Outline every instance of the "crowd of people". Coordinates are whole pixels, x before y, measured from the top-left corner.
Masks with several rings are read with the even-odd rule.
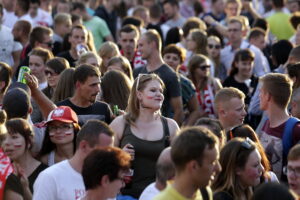
[[[205,200],[250,200],[273,199],[300,200],[300,0],[63,0],[0,0],[0,195],[0,200],[139,200],[182,200],[186,199]]]

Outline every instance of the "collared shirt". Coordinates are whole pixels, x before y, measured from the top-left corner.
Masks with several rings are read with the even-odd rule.
[[[255,54],[254,65],[253,73],[258,77],[260,77],[270,72],[270,69],[269,64],[266,58],[260,49],[259,49],[253,45],[249,44],[247,41],[243,40],[239,48],[235,50],[233,50],[231,45],[227,45],[224,49],[221,50],[221,62],[226,68],[228,72],[231,68],[235,53],[240,49],[243,49],[248,48]]]

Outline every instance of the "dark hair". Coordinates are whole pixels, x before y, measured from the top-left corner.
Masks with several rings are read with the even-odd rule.
[[[259,18],[255,19],[252,25],[253,28],[257,27],[263,29],[264,31],[268,31],[269,29],[269,25],[267,21],[265,20],[267,19],[262,18]]]
[[[279,40],[279,41],[273,44],[271,48],[271,52],[272,58],[274,58],[277,63],[273,63],[273,64],[278,66],[287,62],[290,52],[293,48],[293,46],[291,42],[287,40]]]
[[[87,77],[91,77],[95,76],[100,78],[100,73],[99,69],[91,65],[87,64],[81,64],[80,66],[75,69],[74,76],[74,83],[76,84],[77,81],[81,83],[83,83],[89,78]]]
[[[31,22],[29,22],[25,20],[19,20],[15,23],[22,32],[26,37],[30,37],[29,36],[31,32],[32,27],[30,23]]]
[[[37,157],[40,158],[45,155],[50,153],[53,150],[55,150],[56,146],[51,140],[49,134],[49,127],[47,126],[45,130],[45,135],[43,140],[42,147]],[[73,123],[74,134],[73,143],[73,153],[75,153],[76,149],[76,141],[77,135],[80,129],[80,128],[79,124],[75,123]]]
[[[19,88],[15,88],[10,90],[5,94],[5,95],[3,99],[3,104],[2,109],[4,109],[6,111],[8,120],[9,119],[14,118],[22,118],[27,119],[28,115],[29,115],[29,111],[31,107],[30,97],[29,96],[25,91],[25,90]]]
[[[183,48],[176,46],[178,45],[172,44],[170,44],[164,48],[163,51],[162,55],[164,56],[165,54],[172,53],[178,55],[178,56],[180,59],[180,63],[183,63],[185,59],[185,50]]]
[[[28,0],[17,0],[16,4],[20,5],[19,6],[19,8],[20,8],[26,13],[29,11],[30,7],[30,1]]]
[[[3,94],[5,93],[7,89],[10,84],[12,77],[12,71],[11,67],[7,64],[3,62],[0,62],[0,82],[2,82],[2,80],[5,84],[6,85],[2,88],[1,93]]]
[[[0,5],[0,14],[3,15],[3,6],[1,2]]]
[[[131,16],[129,18],[128,16],[124,18],[122,22],[122,27],[129,24],[136,26],[138,28],[142,27],[143,25],[143,21],[139,18]]]
[[[83,165],[82,171],[82,175],[84,183],[86,190],[94,189],[99,186],[101,186],[101,180],[103,176],[107,175],[110,181],[113,181],[119,178],[119,174],[121,171],[125,171],[129,170],[131,156],[129,154],[116,147],[106,147],[104,148],[99,148],[92,151],[85,159]]]
[[[209,129],[202,127],[197,126],[199,127],[190,127],[182,129],[181,130],[178,135],[174,140],[171,147],[171,156],[174,163],[176,169],[180,171],[184,170],[185,167],[187,163],[193,160],[197,160],[201,164],[204,156],[204,152],[206,148],[212,149],[218,142],[217,138]]]
[[[241,49],[239,50],[235,53],[235,54],[234,58],[232,62],[231,70],[230,71],[230,76],[233,76],[238,73],[238,69],[236,65],[236,62],[243,61],[254,61],[255,55],[250,49]]]
[[[298,11],[296,12],[294,12],[290,18],[290,22],[295,30],[296,30],[298,26],[300,23],[300,12]],[[299,3],[300,5],[300,2],[298,2]]]
[[[225,137],[224,130],[219,120],[206,117],[203,117],[196,121],[197,122],[193,125],[201,126],[205,126],[214,134],[220,139],[223,140]]]
[[[33,131],[31,126],[28,122],[27,120],[20,118],[16,118],[12,119],[9,119],[5,124],[9,134],[14,134],[18,133],[23,136],[25,140],[26,148],[31,149],[33,145]]]
[[[184,24],[182,27],[183,32],[183,36],[185,39],[188,35],[190,31],[190,30],[195,29],[199,29],[205,31],[206,29],[207,28],[205,23],[200,19],[196,17],[190,17]]]
[[[39,6],[40,4],[40,0],[30,0],[31,5],[32,4],[37,3]]]
[[[152,5],[149,9],[149,13],[151,18],[156,19],[161,19],[161,17],[163,13],[161,5],[160,5],[156,3]]]
[[[283,200],[281,199],[288,200],[297,200],[297,197],[292,193],[290,191],[287,186],[276,182],[268,182],[262,184],[255,189],[253,197],[250,199],[255,200],[264,200],[268,199],[277,200]]]
[[[80,11],[84,11],[86,8],[85,4],[81,2],[73,2],[72,5],[71,11],[73,11],[77,9],[82,10]]]
[[[64,58],[60,57],[55,57],[51,59],[46,62],[46,66],[50,68],[57,74],[59,74],[64,70],[68,68],[70,68],[69,62]]]
[[[44,35],[50,35],[52,34],[52,30],[50,28],[43,26],[38,26],[34,28],[33,28],[32,32],[30,34],[29,42],[31,47],[34,48],[35,46],[35,42],[37,42],[42,43],[44,39]]]
[[[127,24],[123,26],[122,27],[119,32],[120,35],[120,37],[122,32],[127,33],[135,32],[136,36],[139,36],[140,34],[140,32],[136,26],[132,24]]]
[[[287,69],[289,77],[292,78],[296,78],[296,80],[293,85],[294,90],[295,88],[299,88],[300,86],[300,62],[297,63],[293,64],[291,64],[287,65]]]
[[[86,141],[87,141],[90,147],[94,147],[95,145],[99,143],[99,136],[100,134],[104,134],[109,136],[112,137],[114,136],[114,132],[113,131],[106,123],[99,120],[88,120],[83,126],[79,132],[78,131],[76,142],[76,148],[78,148],[81,141],[85,140]]]
[[[265,37],[266,35],[266,31],[261,28],[257,27],[253,28],[250,30],[250,32],[248,38],[249,40],[260,37],[261,36]]]
[[[172,5],[170,6],[175,6],[179,8],[179,4],[178,0],[165,0],[163,3],[163,5],[168,4]]]
[[[172,27],[174,28],[170,28],[167,33],[165,42],[165,46],[169,45],[170,44],[175,44],[181,41],[183,34],[183,32],[181,28],[177,27]]]
[[[272,0],[272,4],[273,4],[275,8],[283,8],[285,3],[285,0]]]

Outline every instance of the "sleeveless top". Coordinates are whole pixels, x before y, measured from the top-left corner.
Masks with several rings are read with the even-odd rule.
[[[55,164],[55,151],[51,151],[48,156],[48,166],[51,166]]]
[[[134,170],[134,174],[133,174],[131,187],[122,189],[122,195],[129,195],[135,198],[139,198],[139,197],[142,192],[150,183],[154,182],[156,177],[155,171],[156,162],[159,156],[163,149],[169,146],[169,134],[170,136],[167,120],[165,117],[161,116],[161,119],[163,127],[163,136],[161,139],[153,141],[149,141],[141,139],[134,135],[132,132],[129,124],[125,123],[125,125],[122,138],[120,142],[120,147],[122,148],[129,143],[133,146],[135,151],[135,155],[134,159],[131,164],[131,168]]]

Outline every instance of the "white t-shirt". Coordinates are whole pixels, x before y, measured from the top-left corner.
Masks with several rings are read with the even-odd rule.
[[[152,183],[145,188],[140,197],[139,200],[151,200],[161,192],[155,187],[155,182]]]
[[[7,63],[8,65],[13,66],[14,64],[14,62],[12,54],[13,52],[20,51],[22,50],[22,46],[19,42],[15,42],[12,34],[10,29],[7,27],[3,25],[0,25],[0,61],[3,62]]]
[[[53,25],[53,20],[51,15],[47,12],[39,8],[38,7],[37,16],[33,18],[31,16],[31,19],[33,23],[33,27],[40,26],[45,26],[49,27]]]
[[[48,168],[40,173],[34,184],[33,200],[78,200],[85,195],[85,189],[83,179],[80,173],[79,173],[72,168],[68,160],[64,160]]]
[[[6,26],[11,29],[12,29],[14,25],[18,19],[18,17],[16,16],[14,12],[9,12],[5,9],[3,9],[3,15],[2,24]]]

